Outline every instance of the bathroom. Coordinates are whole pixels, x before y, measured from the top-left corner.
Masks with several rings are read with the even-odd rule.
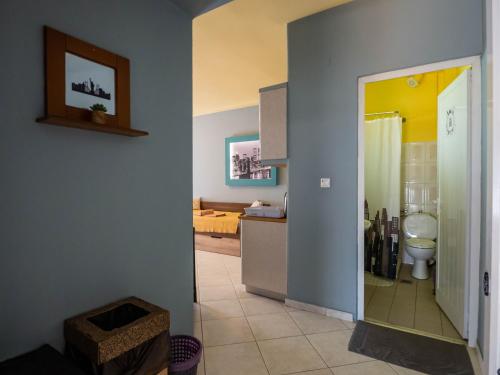
[[[449,294],[441,285],[467,278],[457,263],[461,258],[452,253],[466,241],[465,235],[456,234],[457,225],[467,220],[466,207],[454,207],[453,201],[465,200],[468,184],[466,167],[457,169],[456,165],[467,165],[470,115],[470,66],[464,66],[366,83],[365,87],[364,158],[365,213],[364,306],[365,320],[460,342],[465,338],[460,316],[448,302]]]

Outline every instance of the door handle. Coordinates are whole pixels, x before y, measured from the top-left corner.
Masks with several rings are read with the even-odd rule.
[[[485,272],[483,278],[483,291],[485,296],[489,296],[489,273],[487,272]],[[500,375],[500,373],[498,374]]]

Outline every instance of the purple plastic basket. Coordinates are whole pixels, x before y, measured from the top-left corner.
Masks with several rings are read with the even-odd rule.
[[[202,345],[200,341],[194,337],[186,335],[176,335],[171,337],[171,361],[169,367],[169,374],[179,374],[185,375],[196,374],[197,367],[202,355]]]

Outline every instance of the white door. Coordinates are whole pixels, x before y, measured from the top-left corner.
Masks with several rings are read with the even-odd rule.
[[[468,300],[469,240],[468,236],[470,191],[469,185],[470,157],[469,139],[470,123],[470,70],[467,69],[438,96],[438,191],[439,195],[438,216],[437,267],[436,300],[462,337],[467,338],[468,334]]]

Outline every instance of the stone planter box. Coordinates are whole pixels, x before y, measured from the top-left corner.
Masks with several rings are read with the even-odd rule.
[[[152,360],[163,362],[158,372],[168,367],[169,352],[162,352],[169,349],[168,336],[170,324],[170,316],[169,311],[135,297],[130,297],[90,311],[66,320],[64,324],[64,333],[67,345],[73,352],[77,352],[80,357],[85,357],[95,366],[101,366],[134,349],[161,336],[162,343],[155,343],[156,347],[150,350],[156,358]],[[158,359],[159,355],[163,358]]]

